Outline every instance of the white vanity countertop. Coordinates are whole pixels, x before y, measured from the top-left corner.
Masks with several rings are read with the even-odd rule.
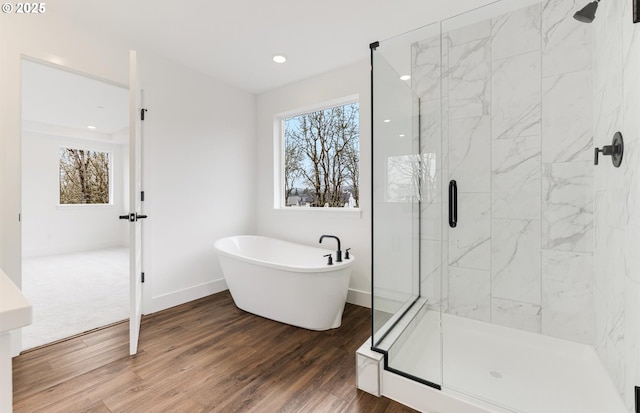
[[[0,269],[0,333],[23,327],[32,324],[32,305],[4,272]]]

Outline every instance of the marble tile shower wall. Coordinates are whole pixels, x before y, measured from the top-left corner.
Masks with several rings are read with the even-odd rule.
[[[442,39],[428,39],[413,45],[413,86],[421,101],[422,116],[433,120],[423,122],[423,152],[442,155],[442,182],[456,179],[458,186],[458,227],[424,235],[437,219],[431,216],[439,203],[425,204],[423,220],[423,260],[439,253],[437,245],[442,240],[448,252],[444,252],[442,307],[449,313],[589,344],[595,344],[595,319],[593,299],[593,259],[594,215],[592,149],[593,101],[592,36],[589,27],[570,18],[577,7],[573,0],[549,0],[507,14],[443,33]]]
[[[446,131],[447,125],[442,122],[443,111],[447,106],[442,104],[441,84],[447,84],[447,78],[441,79],[441,57],[440,36],[430,38],[412,45],[412,79],[414,91],[420,99],[420,136],[430,138],[420,140],[420,153],[429,155],[423,157],[425,171],[430,170],[430,174],[424,174],[421,191],[423,195],[421,203],[420,229],[421,279],[422,295],[427,297],[429,303],[436,307],[446,306],[447,295],[446,290],[448,284],[446,278],[447,265],[442,265],[443,241],[447,239],[448,232],[443,229],[442,201],[445,188],[442,184],[441,176],[447,168],[447,157],[441,155],[445,146],[441,137]]]
[[[640,116],[640,89],[637,84],[640,71],[640,24],[632,24],[632,5],[630,1],[612,0],[607,2],[607,6],[599,9],[597,19],[593,22],[594,38],[594,85],[595,98],[594,145],[598,147],[609,144],[614,133],[620,130],[624,137],[625,150],[622,166],[614,169],[608,161],[595,168],[595,224],[596,232],[594,254],[594,296],[596,312],[596,348],[618,390],[623,396],[630,410],[634,403],[634,385],[640,384],[640,378],[638,350],[639,346],[640,304],[638,293],[640,286],[640,261],[637,256],[640,249]]]

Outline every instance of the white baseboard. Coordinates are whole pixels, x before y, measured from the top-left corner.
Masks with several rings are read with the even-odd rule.
[[[148,314],[160,311],[179,305],[221,292],[228,289],[224,278],[220,278],[220,279],[209,282],[159,296],[152,297],[151,302],[146,308],[145,314]]]
[[[11,357],[14,357],[19,355],[22,350],[22,328],[14,330],[10,331],[9,330],[10,337],[11,336],[10,340],[11,344]]]
[[[371,308],[371,294],[372,293],[354,289],[349,289],[348,292],[346,301],[351,304],[352,304],[368,308]]]
[[[119,242],[98,242],[89,244],[60,246],[58,245],[33,249],[23,249],[22,258],[35,258],[45,256],[61,254],[65,254],[80,253],[90,251],[115,248],[127,247]]]
[[[151,302],[147,307],[146,304],[144,314],[149,314],[160,311],[192,301],[214,294],[224,291],[228,289],[224,277],[223,278],[178,291],[158,296],[152,297]],[[348,289],[347,302],[356,305],[368,308],[371,308],[371,293],[354,289]]]

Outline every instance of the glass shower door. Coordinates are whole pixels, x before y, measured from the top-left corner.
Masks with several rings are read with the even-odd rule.
[[[439,25],[431,25],[408,37],[404,36],[382,42],[372,51],[373,89],[373,198],[373,349],[385,353],[385,367],[389,370],[438,388],[441,382],[441,345],[440,322],[442,251],[441,229],[442,187],[439,177],[441,173],[440,86],[440,46]],[[422,63],[415,71],[415,62]]]

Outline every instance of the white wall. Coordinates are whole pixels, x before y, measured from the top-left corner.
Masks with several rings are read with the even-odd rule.
[[[335,234],[341,239],[342,248],[352,248],[351,252],[357,257],[353,267],[348,301],[367,306],[370,305],[370,286],[371,268],[370,261],[371,213],[370,118],[370,94],[369,61],[362,62],[333,71],[262,94],[257,97],[257,144],[258,152],[257,195],[257,233],[309,245],[318,245],[318,240],[321,234]],[[359,95],[360,111],[360,202],[361,214],[351,212],[318,210],[301,208],[294,211],[274,209],[274,120],[277,114],[324,103],[355,94]],[[334,244],[327,244],[322,247],[335,248]]]
[[[144,123],[144,156],[143,185],[145,192],[144,212],[150,216],[144,223],[145,237],[145,271],[151,284],[149,299],[145,299],[145,312],[155,311],[212,293],[226,289],[213,244],[216,239],[233,234],[255,233],[255,192],[256,160],[254,96],[165,60],[142,54],[139,58],[142,86],[144,90],[144,107],[148,109]]]
[[[123,207],[123,194],[125,187],[123,180],[124,163],[123,152],[129,151],[127,146],[23,131],[22,150],[22,237],[23,257],[27,257],[123,246],[123,240],[128,232],[128,227],[123,221],[119,225],[114,223],[114,217],[128,212]],[[62,147],[103,151],[111,154],[112,205],[99,205],[59,206],[59,151]]]
[[[144,264],[147,280],[144,286],[144,313],[158,310],[204,296],[225,287],[213,247],[215,239],[231,233],[251,233],[255,231],[255,100],[253,95],[172,62],[139,51],[138,56],[142,82],[145,88],[148,116],[145,122],[144,178],[147,195],[144,210],[150,217],[144,224]],[[100,33],[48,10],[46,14],[27,19],[12,15],[3,16],[0,28],[0,149],[2,177],[0,184],[2,238],[0,264],[16,285],[21,285],[21,226],[17,218],[21,210],[21,120],[20,107],[21,57],[25,56],[60,65],[66,68],[125,85],[128,81],[128,56],[133,44]],[[112,225],[121,225],[115,216]]]

